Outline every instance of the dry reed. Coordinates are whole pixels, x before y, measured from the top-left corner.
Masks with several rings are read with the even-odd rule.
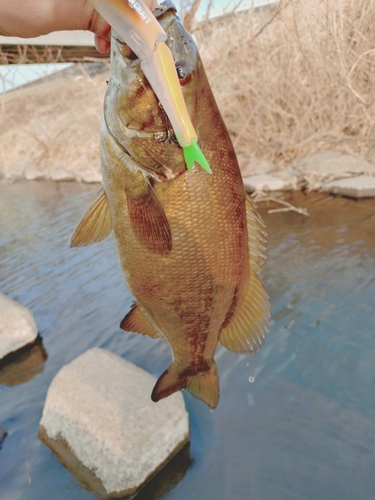
[[[258,156],[273,161],[281,167],[286,163],[315,152],[329,149],[355,155],[371,161],[374,157],[375,141],[375,0],[283,0],[275,5],[229,16],[215,23],[203,23],[195,33],[213,90],[240,157]]]

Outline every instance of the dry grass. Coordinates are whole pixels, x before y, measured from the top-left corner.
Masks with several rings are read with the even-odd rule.
[[[4,95],[0,96],[0,175],[6,179],[15,180],[26,176],[37,169],[45,178],[52,178],[55,171],[65,171],[77,179],[100,171],[99,136],[99,124],[102,111],[104,94],[109,73],[108,65],[98,65],[100,72],[90,76],[85,68],[94,69],[94,66],[77,65],[77,67],[65,71]]]
[[[213,89],[239,155],[248,158],[255,155],[275,162],[280,166],[314,152],[329,149],[351,154],[373,161],[375,146],[375,0],[282,0],[275,7],[255,10],[227,17],[226,21],[213,24],[207,23],[195,32]]]

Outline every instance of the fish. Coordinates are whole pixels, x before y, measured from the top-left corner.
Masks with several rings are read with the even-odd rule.
[[[112,34],[111,57],[111,72],[104,103],[104,111],[101,123],[101,153],[103,188],[74,231],[70,243],[72,247],[83,246],[104,240],[114,233],[122,273],[135,301],[121,323],[122,330],[168,341],[174,360],[157,381],[151,395],[152,400],[156,402],[183,388],[213,409],[217,406],[220,394],[218,372],[214,357],[218,344],[235,353],[255,353],[262,347],[269,329],[270,309],[269,297],[259,277],[265,258],[266,233],[264,224],[254,203],[245,190],[234,148],[211,89],[195,42],[185,29],[172,2],[167,0],[153,12],[168,35],[167,43],[172,52],[187,108],[198,137],[199,144],[212,169],[212,174],[197,166],[188,171],[182,149],[177,142],[167,116],[142,71],[139,59],[113,30]]]

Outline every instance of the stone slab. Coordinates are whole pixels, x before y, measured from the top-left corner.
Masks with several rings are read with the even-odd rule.
[[[64,169],[57,169],[51,173],[50,179],[56,181],[75,181],[75,177],[74,173]]]
[[[371,197],[375,197],[375,177],[365,175],[341,179],[329,182],[323,185],[323,190],[333,194],[344,196],[348,196],[356,198]]]
[[[297,162],[297,167],[305,173],[314,172],[320,173],[322,176],[326,176],[350,173],[368,173],[375,174],[375,165],[363,160],[356,158],[352,156],[331,151],[324,152],[320,152],[302,159]]]
[[[253,157],[250,161],[247,162],[243,161],[241,167],[241,172],[244,177],[252,175],[259,175],[268,174],[274,170],[276,170],[276,166],[269,160],[263,159],[257,157]]]
[[[25,169],[24,176],[26,180],[43,180],[45,177],[42,171],[37,168],[32,167],[28,167]]]
[[[0,359],[2,359],[9,354],[18,350],[25,346],[34,342],[38,335],[38,330],[32,314],[29,310],[5,295],[0,293]]]
[[[257,175],[244,177],[243,180],[246,189],[251,192],[258,191],[274,191],[289,190],[293,189],[292,184],[284,179],[280,179],[276,177],[270,175],[264,174],[266,175]]]
[[[48,440],[47,444],[53,449],[53,439],[61,449],[61,442],[66,443],[82,465],[95,474],[109,496],[114,497],[131,497],[186,444],[189,438],[189,421],[181,391],[157,403],[152,402],[150,395],[157,378],[105,349],[93,348],[83,354],[60,370],[53,380],[48,391],[41,421],[41,439],[46,436]]]
[[[82,181],[86,183],[101,183],[103,182],[102,175],[100,171],[85,171],[87,172],[82,172],[81,175]]]

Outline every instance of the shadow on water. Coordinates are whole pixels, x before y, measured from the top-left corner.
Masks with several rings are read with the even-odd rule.
[[[346,500],[375,498],[375,329],[375,200],[354,200],[317,194],[290,193],[284,195],[286,200],[309,211],[311,218],[290,212],[268,215],[268,205],[261,203],[260,208],[269,231],[268,260],[263,276],[272,304],[271,330],[264,346],[255,356],[236,355],[219,346],[216,357],[220,375],[221,401],[214,413],[199,401],[185,394],[191,429],[190,459],[161,476],[155,476],[137,498],[252,500]],[[130,307],[132,297],[122,279],[113,240],[81,249],[70,249],[68,243],[71,232],[98,192],[98,186],[45,183],[21,183],[0,186],[0,291],[31,309],[49,356],[43,366],[43,352],[36,353],[12,373],[10,367],[0,388],[0,421],[8,433],[0,458],[0,498],[38,500],[44,498],[85,500],[94,497],[76,482],[72,476],[37,438],[46,393],[53,377],[62,366],[95,345],[110,350],[157,376],[170,364],[171,354],[165,342],[126,333],[118,325]],[[25,373],[24,383],[13,385],[16,373]]]
[[[178,485],[184,478],[189,468],[192,464],[190,454],[190,445],[188,442],[167,464],[162,470],[147,483],[135,498],[135,500],[156,500],[161,498]]]

